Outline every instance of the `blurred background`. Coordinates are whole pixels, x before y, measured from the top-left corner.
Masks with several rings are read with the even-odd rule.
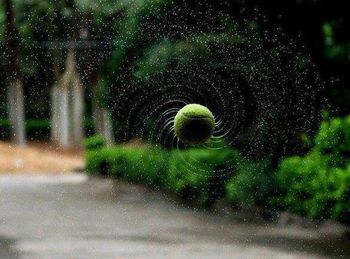
[[[69,258],[83,248],[82,258],[140,257],[161,258],[173,252],[176,258],[203,257],[241,258],[250,248],[251,258],[300,256],[305,258],[348,257],[350,212],[350,38],[348,31],[350,21],[346,1],[312,0],[236,0],[232,1],[148,0],[0,0],[0,187],[1,204],[0,257],[10,258],[23,255],[35,258]],[[177,111],[188,103],[199,103],[206,106],[214,113],[217,123],[213,137],[205,145],[189,146],[176,139],[172,127],[172,121]],[[116,235],[122,224],[138,230],[140,205],[154,219],[148,226],[160,226],[154,234],[151,228],[144,231],[155,235],[141,237],[150,242],[156,238],[170,240],[163,248],[145,247],[139,237],[134,239]],[[48,229],[56,224],[62,227],[55,238],[68,235],[70,223],[83,241],[89,233],[95,242],[90,246],[75,240],[49,248],[32,245],[35,237],[42,241],[52,237]],[[204,225],[201,233],[173,232],[165,218],[171,218],[168,206],[176,211],[179,225],[187,223],[192,230]],[[206,249],[191,241],[202,253],[186,248],[177,250],[185,237],[204,242]],[[50,214],[52,222],[35,221],[31,207]],[[114,245],[102,252],[104,243],[97,236],[99,232],[111,235]],[[130,242],[130,249],[118,250],[120,240]],[[48,197],[42,204],[36,200],[27,201],[27,196]],[[97,222],[91,222],[84,217],[90,213],[97,217]],[[152,214],[154,203],[160,203],[157,216]],[[30,228],[30,224],[43,229],[38,233]],[[240,223],[226,222],[228,215]],[[135,200],[139,207],[128,208]],[[267,229],[267,238],[262,236],[262,229]],[[221,230],[228,226],[233,233]],[[32,189],[17,186],[37,186]],[[129,216],[133,223],[124,222]],[[54,188],[45,188],[54,182]],[[14,206],[28,203],[32,206]],[[96,213],[94,205],[102,210]],[[241,223],[254,221],[246,226]],[[86,227],[80,225],[86,219]]]

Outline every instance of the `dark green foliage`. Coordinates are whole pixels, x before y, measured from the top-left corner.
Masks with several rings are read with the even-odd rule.
[[[214,198],[213,196],[218,194],[211,188],[216,186],[218,192],[224,186],[225,182],[232,171],[231,167],[235,160],[236,152],[230,149],[213,150],[201,149],[191,149],[187,150],[177,150],[172,152],[170,156],[167,174],[167,188],[179,194],[186,199],[198,199],[201,203],[205,203]]]
[[[0,119],[0,136],[2,139],[7,138],[10,136],[10,123],[8,119]]]
[[[86,161],[85,165],[86,167],[87,172],[92,175],[101,175],[105,176],[110,174],[112,165],[115,163],[117,150],[116,152],[114,149],[108,148],[102,148],[104,149],[94,150],[87,150],[85,157]]]
[[[277,176],[278,182],[283,189],[285,194],[281,201],[281,205],[286,205],[291,211],[305,215],[310,217],[322,219],[329,218],[350,222],[349,214],[350,208],[350,142],[350,117],[338,118],[323,122],[315,139],[315,145],[311,151],[303,157],[296,156],[285,159],[282,163]]]
[[[88,150],[93,150],[102,148],[106,146],[106,142],[102,135],[97,135],[89,138],[85,139],[84,144],[85,149]]]
[[[33,139],[45,140],[49,139],[50,133],[50,121],[45,119],[29,119],[27,120],[26,121],[26,132],[28,139],[32,140]],[[1,119],[0,117],[0,138],[2,139],[6,139],[10,138],[10,123],[8,119]]]
[[[140,147],[134,148],[117,146],[113,148],[103,148],[96,151],[91,150],[86,153],[86,169],[90,174],[95,175],[100,174],[125,179],[131,182],[141,182],[153,187],[157,186],[176,193],[186,200],[198,200],[203,204],[213,199],[219,189],[224,190],[225,181],[229,176],[227,173],[235,154],[231,149],[219,150],[209,150],[197,149],[168,151],[161,149],[146,147]]]
[[[40,120],[36,119],[26,120],[26,129],[28,137],[28,138],[33,139],[48,139],[50,135],[50,128],[51,128],[49,120],[42,119]]]
[[[159,149],[142,147],[133,148],[127,147],[116,147],[112,148],[103,148],[97,151],[95,150],[88,151],[86,155],[86,168],[89,173],[95,175],[99,174],[122,178],[132,182],[142,182],[151,186],[159,186],[164,179],[163,179],[166,168],[167,158],[167,152]]]
[[[207,25],[214,30],[207,32],[200,32],[177,38],[166,37],[140,49],[140,55],[127,65],[128,69],[122,67],[123,71],[116,77],[118,81],[109,83],[112,94],[108,94],[110,106],[116,119],[122,121],[128,120],[128,127],[125,131],[129,138],[142,135],[146,122],[137,114],[152,111],[155,118],[170,108],[163,104],[171,100],[180,100],[189,98],[192,102],[203,103],[220,118],[225,128],[229,128],[236,133],[226,137],[231,141],[239,140],[239,149],[249,155],[263,156],[275,153],[282,155],[300,147],[294,135],[314,128],[320,117],[316,107],[322,106],[318,93],[322,87],[317,74],[314,70],[304,49],[292,43],[285,45],[289,40],[280,35],[262,35],[258,27],[253,28],[250,24],[240,25],[224,21]],[[217,31],[213,28],[219,25],[223,30]],[[175,108],[180,108],[175,102]],[[131,105],[135,110],[130,110]]]
[[[271,171],[271,159],[253,160],[243,156],[233,149],[229,148],[215,149],[195,149],[164,151],[166,150],[147,147],[136,148],[124,147],[106,148],[87,152],[87,170],[92,174],[99,174],[122,178],[132,182],[141,182],[153,187],[157,186],[170,191],[176,193],[185,200],[206,205],[210,205],[218,199],[224,196],[229,202],[254,206],[273,206],[316,219],[325,219],[330,218],[349,223],[350,199],[350,162],[349,158],[350,148],[350,117],[342,119],[338,118],[324,121],[321,126],[316,136],[312,150],[304,156],[296,156],[287,158],[283,160],[277,172]]]
[[[349,162],[350,154],[350,116],[345,118],[336,118],[329,120],[327,120],[321,124],[319,131],[315,139],[315,148],[325,155],[331,155],[336,156],[342,159],[341,163],[344,162]]]
[[[26,122],[26,134],[28,139],[31,140],[48,140],[50,137],[50,131],[51,127],[49,119],[27,119]],[[4,118],[0,118],[0,139],[10,139],[11,135],[10,131],[11,131],[9,119]],[[84,122],[86,136],[91,136],[95,130],[94,128],[93,121],[90,119],[86,119]]]
[[[241,157],[239,157],[239,160],[236,164],[235,172],[234,176],[230,179],[226,186],[226,196],[229,201],[235,203],[242,203],[247,205],[260,206],[264,206],[268,205],[268,200],[273,193],[276,187],[275,178],[275,174],[270,168],[270,160],[256,161]]]

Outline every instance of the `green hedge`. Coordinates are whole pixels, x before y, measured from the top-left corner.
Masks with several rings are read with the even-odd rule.
[[[228,149],[216,150],[199,149],[179,150],[172,151],[169,157],[169,161],[166,176],[166,188],[181,195],[184,198],[198,201],[201,203],[210,203],[221,196],[226,181],[230,176],[231,168],[235,161],[237,153],[234,150],[226,148]]]
[[[252,161],[247,159],[242,158],[238,152],[231,148],[219,149],[198,149],[194,148],[186,150],[177,150],[167,151],[159,148],[143,147],[132,148],[132,147],[115,146],[111,148],[92,149],[88,149],[86,155],[86,169],[92,175],[102,175],[125,179],[131,182],[141,182],[153,187],[158,187],[176,193],[185,200],[194,201],[198,204],[207,205],[209,206],[219,198],[226,197],[230,202],[239,203],[243,202],[252,205],[260,205],[267,201],[267,195],[269,195],[274,184],[269,169],[269,163],[265,161],[252,163]],[[88,141],[96,140],[94,138]]]
[[[30,119],[26,120],[26,128],[27,138],[30,139],[48,139],[50,135],[50,122],[49,120],[41,119]],[[9,139],[10,137],[10,123],[8,119],[0,118],[0,138],[3,139]]]
[[[97,150],[88,150],[86,154],[86,168],[89,173],[93,175],[106,175],[125,179],[132,182],[141,182],[153,187],[159,187],[177,193],[183,198],[189,200],[196,200],[204,204],[210,201],[218,192],[209,192],[213,189],[211,185],[215,184],[215,188],[219,188],[224,189],[224,181],[229,175],[220,173],[228,167],[229,167],[235,153],[231,150],[227,149],[218,151],[213,151],[197,149],[168,151],[162,149],[150,147],[137,147],[137,148],[117,146],[112,148],[104,148]]]
[[[86,153],[86,168],[89,173],[95,175],[99,174],[122,178],[132,182],[143,182],[151,186],[159,186],[163,180],[164,169],[166,168],[168,153],[159,149],[142,147],[133,148],[129,147],[114,147],[112,148],[104,148],[97,150],[88,150]]]
[[[350,224],[350,116],[345,118],[336,118],[323,122],[315,138],[310,151],[304,156],[286,157],[281,163],[277,172],[271,171],[270,159],[258,161],[244,157],[232,148],[218,149],[201,149],[175,150],[169,151],[148,147],[131,148],[118,146],[111,148],[94,149],[87,152],[86,161],[87,171],[93,174],[102,174],[125,179],[132,182],[142,182],[153,187],[157,186],[176,193],[185,199],[198,201],[201,203],[209,205],[217,199],[223,197],[231,203],[241,203],[257,206],[268,206],[286,210],[317,219],[326,219],[330,218]]]
[[[235,172],[226,185],[226,196],[227,200],[233,203],[241,203],[252,206],[263,206],[270,205],[269,198],[275,194],[279,190],[276,190],[276,179],[275,174],[270,168],[270,161],[269,159],[258,161],[253,160],[246,158],[240,157],[239,161],[236,163]]]
[[[345,222],[350,222],[350,139],[350,117],[344,118],[337,118],[323,122],[315,138],[315,144],[311,151],[303,157],[297,156],[287,158],[283,161],[277,174],[277,180],[283,190],[284,195],[280,199],[280,204],[286,206],[286,208],[294,212],[314,218],[321,219],[331,218]]]
[[[27,119],[26,122],[26,130],[27,138],[30,140],[46,140],[50,138],[50,131],[51,127],[49,119]],[[5,118],[0,118],[0,139],[10,139],[11,134],[10,131],[10,123],[9,119]],[[85,127],[85,133],[88,137],[92,135],[94,131],[94,127],[93,122],[91,119],[87,119],[84,121]]]
[[[87,150],[94,150],[102,148],[106,146],[106,142],[103,136],[99,135],[95,135],[95,136],[90,137],[84,140],[84,148]]]

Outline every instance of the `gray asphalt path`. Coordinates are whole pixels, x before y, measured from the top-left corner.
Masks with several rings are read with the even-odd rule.
[[[299,258],[350,258],[343,250],[342,244],[337,242],[315,230],[243,222],[231,216],[215,215],[182,206],[157,193],[139,187],[104,179],[91,179],[79,174],[69,174],[61,176],[0,176],[0,258],[102,258]]]

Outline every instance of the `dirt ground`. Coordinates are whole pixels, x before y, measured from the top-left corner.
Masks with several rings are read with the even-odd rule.
[[[27,147],[19,147],[11,143],[0,141],[0,174],[13,174],[27,172],[32,174],[35,173],[48,173],[59,174],[76,170],[82,169],[84,165],[83,151],[77,149],[63,150],[49,143],[41,142],[32,142],[28,143]]]

